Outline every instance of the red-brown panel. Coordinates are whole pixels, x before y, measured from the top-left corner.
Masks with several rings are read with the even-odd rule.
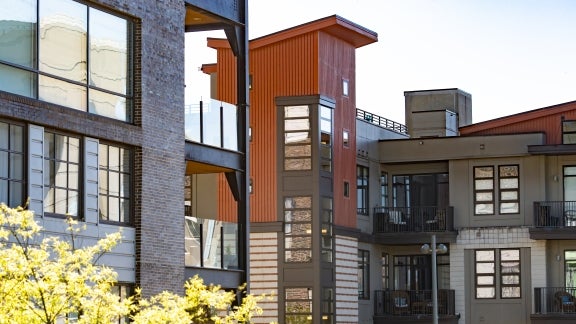
[[[252,89],[250,93],[250,124],[252,128],[252,141],[250,145],[250,176],[253,181],[254,191],[250,198],[251,222],[269,222],[278,220],[276,207],[277,197],[277,131],[275,97],[280,96],[290,96],[318,94],[318,66],[317,33],[309,33],[265,46],[262,46],[250,51],[250,73],[252,77]],[[236,85],[235,61],[229,49],[218,49],[218,99],[235,103]],[[223,218],[228,219],[236,215],[235,204],[232,204],[232,198],[227,190],[221,190],[219,200],[219,211]]]
[[[576,102],[571,102],[554,106],[531,111],[480,123],[461,128],[460,132],[462,136],[471,135],[484,135],[507,134],[523,133],[542,132],[546,133],[546,144],[551,145],[562,144],[562,133],[561,124],[562,118],[569,120],[576,120]]]
[[[334,182],[334,224],[354,228],[356,224],[357,215],[356,210],[356,195],[351,193],[350,198],[345,198],[343,193],[344,181],[350,183],[350,193],[356,192],[356,140],[355,118],[356,114],[355,95],[355,46],[329,34],[320,33],[319,44],[319,58],[320,90],[322,94],[336,100],[336,106],[334,113],[334,128],[333,135],[334,141],[333,148],[334,154],[333,158],[334,168],[333,172]],[[349,131],[349,147],[344,149],[342,135],[344,129]],[[343,79],[348,80],[349,96],[343,96]]]

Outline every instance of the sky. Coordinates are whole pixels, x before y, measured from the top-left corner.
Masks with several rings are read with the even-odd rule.
[[[404,124],[404,91],[457,88],[472,94],[473,123],[576,100],[576,0],[291,0],[287,1],[249,0],[249,38],[252,39],[335,14],[377,33],[379,41],[356,49],[356,107]],[[187,84],[195,84],[187,89],[186,103],[199,97],[206,99],[209,95],[208,77],[197,70],[204,63],[216,63],[216,50],[206,48],[206,37],[225,37],[222,31],[202,33],[187,33],[186,53]]]

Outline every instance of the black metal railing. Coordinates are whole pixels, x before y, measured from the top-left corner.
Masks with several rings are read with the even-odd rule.
[[[429,207],[424,206],[420,207],[375,207],[373,216],[374,222],[374,233],[418,232],[441,232],[453,230],[453,207],[439,207],[431,206]]]
[[[576,287],[538,287],[534,289],[534,313],[539,314],[567,313],[572,314],[576,317]]]
[[[357,108],[356,111],[356,118],[369,122],[378,126],[398,132],[398,133],[407,134],[407,127],[402,124],[385,118],[368,112]]]
[[[538,202],[534,202],[534,227],[576,227],[576,201],[542,201]]]
[[[402,316],[425,315],[432,315],[433,308],[432,295],[432,290],[422,290],[418,291],[412,290],[378,290],[374,292],[374,316]],[[439,289],[437,295],[438,299],[438,315],[455,315],[455,294],[454,290],[446,289]]]

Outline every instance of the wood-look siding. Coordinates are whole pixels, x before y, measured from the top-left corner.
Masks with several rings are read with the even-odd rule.
[[[320,33],[319,46],[319,53],[320,93],[335,100],[336,104],[333,119],[333,164],[334,220],[334,224],[341,226],[355,228],[357,219],[356,210],[356,121],[355,86],[355,46],[327,33]],[[342,134],[345,128],[349,133],[349,146],[344,149]],[[344,180],[350,184],[350,198],[344,198]],[[343,96],[343,79],[348,80],[349,96]]]
[[[546,144],[551,145],[562,144],[562,117],[566,120],[576,120],[576,101],[549,107],[543,108],[480,123],[465,127],[460,128],[460,133],[462,136],[471,135],[481,135],[512,134],[538,132],[544,132],[546,135]]]

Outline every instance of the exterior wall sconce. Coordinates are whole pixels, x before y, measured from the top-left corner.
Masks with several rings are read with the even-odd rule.
[[[485,145],[484,144],[480,144],[480,149],[483,150],[485,149]]]

